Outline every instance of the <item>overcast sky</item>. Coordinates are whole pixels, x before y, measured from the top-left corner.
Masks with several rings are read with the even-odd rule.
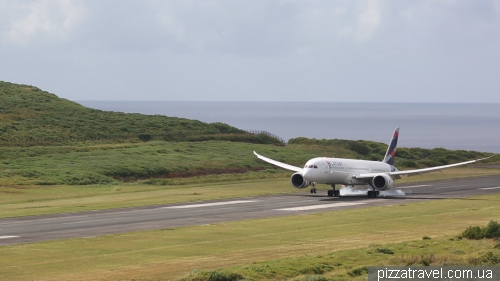
[[[0,80],[36,86],[70,100],[152,100],[231,101],[426,102],[500,102],[500,1],[433,0],[423,1],[387,0],[383,1],[259,0],[246,1],[224,0],[175,1],[113,0],[46,0],[16,1],[0,0]]]

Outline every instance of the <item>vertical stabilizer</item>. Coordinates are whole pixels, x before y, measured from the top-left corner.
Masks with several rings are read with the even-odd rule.
[[[394,133],[390,142],[386,153],[384,158],[383,162],[387,163],[392,166],[394,165],[394,160],[396,152],[396,148],[399,134],[399,127],[395,129]]]

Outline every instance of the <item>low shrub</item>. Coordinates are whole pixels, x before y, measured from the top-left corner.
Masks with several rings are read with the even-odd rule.
[[[236,281],[240,280],[245,279],[241,274],[229,272],[225,272],[218,270],[214,270],[216,271],[197,271],[193,274],[186,278],[181,279],[181,280],[188,281]]]
[[[368,267],[364,266],[363,267],[359,267],[352,270],[348,272],[348,275],[352,277],[360,276],[368,273]]]
[[[105,184],[113,182],[113,179],[110,178],[97,173],[91,172],[85,172],[84,171],[77,173],[79,172],[72,173],[65,176],[61,179],[62,183],[70,185],[82,185],[101,184]]]
[[[500,224],[496,221],[490,221],[486,227],[482,228],[478,226],[470,226],[462,233],[462,237],[469,239],[472,239],[477,240],[485,238],[494,239],[499,239],[500,237]]]
[[[484,238],[500,238],[500,223],[499,223],[496,221],[490,221],[488,224],[482,231]]]
[[[333,267],[331,265],[327,264],[318,264],[313,266],[305,268],[301,270],[300,271],[301,274],[323,274],[326,272],[332,271],[333,269]]]
[[[462,233],[462,237],[469,239],[479,240],[480,239],[484,238],[480,227],[478,226],[470,226]]]
[[[375,250],[379,253],[386,254],[391,254],[391,255],[395,253],[390,249],[388,248],[378,248]]]

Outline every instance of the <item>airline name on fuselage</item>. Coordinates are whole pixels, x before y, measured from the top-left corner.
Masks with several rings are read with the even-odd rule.
[[[325,160],[330,170],[331,169],[334,167],[344,167],[344,164],[342,162],[338,161],[331,161]]]

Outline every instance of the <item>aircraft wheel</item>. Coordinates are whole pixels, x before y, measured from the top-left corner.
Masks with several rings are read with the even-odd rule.
[[[372,198],[374,194],[373,195],[373,191],[369,190],[371,191],[368,191],[367,196],[370,198]]]
[[[328,197],[333,197],[335,193],[335,190],[328,190],[327,193]]]
[[[340,197],[340,190],[333,190],[334,196],[336,197]]]

